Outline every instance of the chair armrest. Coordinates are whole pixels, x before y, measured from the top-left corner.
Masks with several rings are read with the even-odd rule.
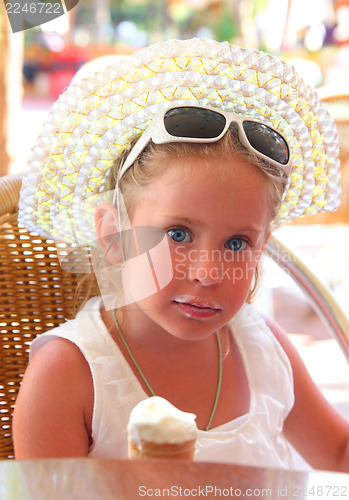
[[[287,272],[295,282],[299,285],[301,289],[306,295],[320,316],[328,326],[333,335],[337,340],[349,364],[349,320],[342,309],[339,305],[330,291],[294,253],[287,247],[280,242],[276,237],[272,236],[267,243],[266,252],[271,259],[278,264],[280,268]]]

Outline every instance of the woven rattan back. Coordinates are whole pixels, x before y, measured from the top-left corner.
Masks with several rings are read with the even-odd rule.
[[[76,309],[74,305],[77,283],[82,275],[67,274],[60,267],[55,246],[44,238],[31,234],[17,223],[17,209],[21,176],[5,176],[0,179],[0,337],[0,459],[13,457],[13,447],[11,435],[11,425],[13,409],[23,374],[28,362],[28,347],[33,338],[39,334],[56,326],[75,315]],[[80,289],[80,298],[87,292],[88,281]],[[92,295],[96,295],[98,291],[93,281]]]

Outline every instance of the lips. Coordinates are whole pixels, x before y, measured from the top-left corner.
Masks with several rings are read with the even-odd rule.
[[[201,319],[209,318],[218,314],[222,311],[221,307],[213,301],[201,298],[190,296],[182,296],[174,298],[174,302],[178,309],[183,312],[186,316],[190,317],[203,318]]]

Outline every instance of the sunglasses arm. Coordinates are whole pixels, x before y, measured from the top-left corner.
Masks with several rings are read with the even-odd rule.
[[[129,153],[124,162],[119,173],[118,179],[120,180],[126,172],[133,164],[140,155],[151,140],[151,128],[152,127],[148,126],[139,138]]]

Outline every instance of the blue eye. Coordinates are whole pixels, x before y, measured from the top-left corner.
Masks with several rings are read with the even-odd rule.
[[[226,247],[227,248],[235,252],[238,251],[245,249],[246,245],[247,247],[247,242],[244,240],[240,238],[232,238],[228,240],[225,245]]]
[[[191,241],[191,237],[187,230],[186,230],[179,228],[172,228],[167,231],[168,234],[172,240],[178,243],[187,242]]]

